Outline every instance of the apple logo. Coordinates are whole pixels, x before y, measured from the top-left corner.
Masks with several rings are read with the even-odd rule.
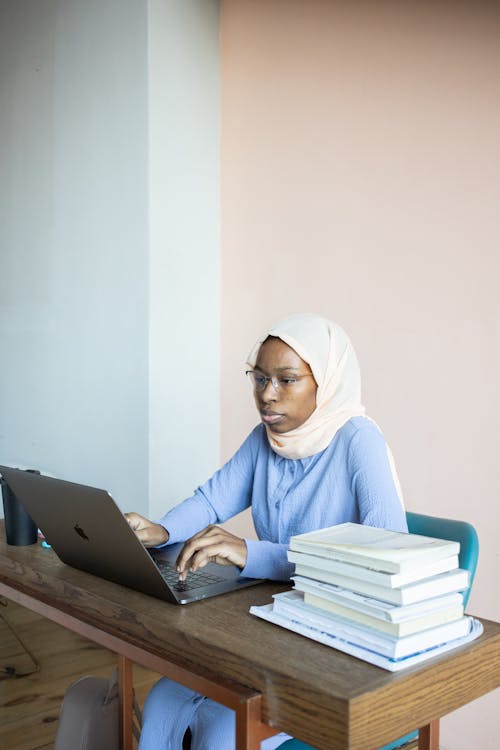
[[[75,532],[83,539],[89,541],[89,537],[88,537],[83,529],[77,523],[74,527]]]

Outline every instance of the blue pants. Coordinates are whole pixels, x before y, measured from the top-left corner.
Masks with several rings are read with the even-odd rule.
[[[236,712],[166,678],[162,678],[152,688],[146,700],[143,712],[143,726],[138,750],[181,750],[184,734],[189,726],[192,735],[191,750],[235,750],[235,713]],[[290,737],[282,733],[261,742],[261,750],[273,750]]]

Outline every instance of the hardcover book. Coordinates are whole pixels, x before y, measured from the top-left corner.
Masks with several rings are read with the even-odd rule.
[[[318,627],[310,626],[297,618],[293,619],[273,610],[273,603],[261,606],[253,606],[249,609],[251,614],[323,644],[331,647],[392,672],[399,671],[423,662],[467,643],[480,636],[483,631],[483,627],[480,621],[470,617],[464,617],[466,633],[462,636],[450,639],[406,656],[392,657],[384,655],[368,647],[361,646],[344,635],[333,635]]]
[[[425,565],[436,560],[459,554],[460,543],[419,535],[392,531],[354,523],[345,523],[291,537],[289,546],[292,551],[304,552],[318,556],[342,561],[376,570],[401,574],[415,569],[417,565]]]
[[[294,576],[295,589],[304,592],[309,592],[318,596],[326,596],[329,600],[354,611],[358,611],[389,622],[397,622],[422,616],[457,605],[463,605],[463,598],[461,593],[455,592],[446,594],[406,605],[400,605],[380,600],[326,583],[303,577]]]
[[[469,575],[467,570],[458,568],[454,570],[396,588],[383,587],[372,583],[361,578],[352,578],[301,565],[296,565],[296,575],[327,583],[384,601],[400,605],[413,603],[448,593],[466,590],[469,584]]]
[[[287,591],[274,596],[273,611],[308,626],[337,637],[341,637],[355,644],[392,658],[399,658],[415,653],[451,639],[465,635],[468,631],[470,626],[469,618],[463,616],[459,608],[453,621],[439,623],[421,632],[410,632],[404,635],[376,630],[365,624],[347,619],[309,604],[298,591]]]
[[[411,618],[399,621],[387,621],[346,607],[323,597],[305,591],[304,596],[305,603],[323,611],[329,612],[354,624],[359,624],[398,638],[422,632],[434,627],[458,620],[463,616],[463,603],[457,603],[445,608],[441,608],[435,611]]]
[[[356,577],[383,587],[394,588],[458,568],[458,554],[432,561],[421,561],[405,573],[390,573],[369,568],[354,564],[307,553],[288,550],[288,560],[297,565],[345,576],[349,578]]]

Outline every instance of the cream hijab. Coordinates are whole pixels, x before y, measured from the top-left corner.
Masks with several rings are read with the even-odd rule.
[[[339,429],[352,417],[365,415],[365,409],[361,402],[360,370],[355,352],[347,335],[339,325],[313,314],[297,314],[287,318],[271,328],[257,342],[250,353],[247,362],[254,368],[260,347],[268,336],[278,337],[292,348],[310,367],[317,384],[316,409],[304,423],[294,430],[278,435],[266,427],[269,443],[274,451],[285,458],[296,459],[305,458],[319,453],[328,446]]]

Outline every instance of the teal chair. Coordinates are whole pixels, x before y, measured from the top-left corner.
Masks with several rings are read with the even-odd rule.
[[[412,512],[406,512],[408,528],[410,533],[456,541],[460,542],[459,567],[469,571],[469,588],[463,592],[464,607],[467,605],[478,562],[479,552],[479,545],[478,536],[474,527],[467,522],[419,514]]]
[[[469,588],[463,592],[464,608],[468,601],[476,570],[479,553],[479,545],[477,533],[472,525],[467,522],[419,514],[412,512],[406,512],[408,528],[410,533],[456,541],[460,542],[459,567],[469,571]],[[418,737],[418,729],[384,746],[381,750],[393,750],[414,740]],[[316,750],[312,747],[296,739],[290,739],[281,744],[277,750]]]

